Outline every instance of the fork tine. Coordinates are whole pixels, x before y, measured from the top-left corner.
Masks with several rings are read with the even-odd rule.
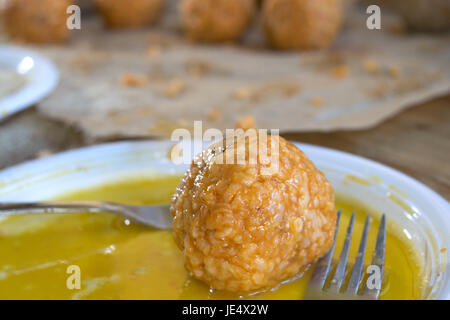
[[[321,290],[324,286],[330,270],[336,242],[340,221],[341,211],[338,211],[337,214],[336,227],[334,235],[333,243],[329,251],[317,261],[315,268],[310,280],[310,284],[316,286]]]
[[[369,228],[371,220],[370,214],[367,215],[359,247],[357,255],[349,282],[347,289],[349,292],[356,295],[358,291],[360,285],[362,272],[363,270],[365,253]]]
[[[383,271],[385,255],[386,230],[386,217],[384,213],[381,219],[374,251],[373,254],[372,262],[371,264],[378,267],[380,272],[380,281],[382,284],[383,276]],[[363,295],[366,297],[374,299],[378,299],[381,290],[381,286],[378,288],[369,289],[366,284]]]
[[[347,230],[345,241],[341,253],[336,270],[330,285],[329,291],[339,292],[343,281],[345,277],[345,273],[347,265],[348,256],[352,235],[354,220],[355,216],[355,212],[353,212],[350,221],[348,225]]]

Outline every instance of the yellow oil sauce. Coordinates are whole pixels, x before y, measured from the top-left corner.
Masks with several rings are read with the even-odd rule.
[[[302,299],[313,266],[296,278],[264,292],[251,294],[247,293],[233,294],[215,291],[191,277],[185,268],[182,255],[174,242],[170,231],[161,231],[127,223],[119,217],[111,214],[93,213],[65,214],[29,215],[4,219],[0,223],[0,299],[214,299],[254,298],[259,299]],[[385,275],[381,299],[420,299],[422,292],[421,268],[411,243],[402,235],[401,228],[388,221]],[[179,177],[167,177],[150,180],[133,180],[81,191],[59,198],[66,200],[95,200],[112,201],[139,205],[168,203],[179,181]],[[359,240],[352,243],[350,257],[355,257],[367,208],[356,201],[337,196],[336,207],[343,211],[342,225],[346,226],[351,212],[356,211],[355,238]],[[375,213],[370,231],[368,243],[368,253],[373,250],[379,221]],[[344,235],[340,232],[337,253],[342,245]],[[366,254],[366,265],[370,264],[371,256]],[[79,278],[80,289],[76,287]]]

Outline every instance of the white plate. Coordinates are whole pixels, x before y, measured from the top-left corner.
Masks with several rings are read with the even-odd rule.
[[[404,235],[411,240],[420,252],[429,286],[425,291],[424,298],[450,299],[449,254],[450,204],[431,189],[411,178],[395,170],[370,160],[335,150],[303,144],[295,144],[305,152],[326,175],[338,193],[346,194],[360,199],[374,208],[387,214],[388,220],[395,220],[403,229]],[[26,201],[48,199],[67,192],[112,182],[134,176],[148,176],[174,174],[182,174],[188,165],[175,165],[166,158],[172,143],[168,141],[136,141],[134,142],[119,142],[90,147],[58,154],[48,158],[33,161],[0,171],[0,201]],[[347,178],[349,174],[371,182],[366,185]],[[404,204],[388,199],[388,194],[394,195]]]
[[[11,46],[0,45],[0,70],[5,70],[9,72],[14,72],[25,78],[25,84],[18,90],[5,97],[0,97],[0,121],[8,116],[27,108],[38,102],[54,90],[58,82],[59,76],[57,68],[47,59],[31,51]]]

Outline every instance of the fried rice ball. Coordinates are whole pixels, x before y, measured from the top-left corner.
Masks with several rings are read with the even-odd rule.
[[[225,42],[239,39],[247,30],[251,23],[255,9],[255,0],[181,0],[180,5],[180,9],[181,23],[187,38],[194,41],[207,42]]]
[[[269,136],[259,133],[256,138],[246,140],[244,151],[237,143],[222,142],[207,148],[193,160],[191,166],[182,179],[172,199],[171,210],[173,217],[173,233],[176,242],[184,254],[186,266],[194,277],[205,282],[214,289],[232,292],[256,291],[272,287],[284,280],[293,277],[328,251],[332,243],[336,221],[336,211],[334,205],[334,194],[332,186],[325,177],[297,147],[280,137]],[[249,150],[257,145],[264,146],[266,141],[269,152],[268,158],[272,158],[271,140],[279,138],[279,164],[277,170],[273,170],[273,166],[263,159],[261,152],[264,148],[257,148],[257,162],[250,162]],[[245,153],[245,164],[231,164],[223,160],[229,155],[236,154],[237,150]]]
[[[70,31],[67,27],[66,23],[68,16],[66,12],[67,8],[74,3],[69,0],[8,0],[6,4],[2,17],[5,31],[13,39],[26,42],[41,43],[45,43],[62,42],[68,38]]]
[[[278,49],[319,49],[329,46],[335,38],[340,28],[342,17],[341,0],[265,0],[263,4],[262,17],[262,24],[266,37],[271,45]]]
[[[164,10],[165,4],[164,0],[95,0],[95,4],[98,10],[103,17],[107,25],[112,28],[135,28],[156,23],[160,18]]]

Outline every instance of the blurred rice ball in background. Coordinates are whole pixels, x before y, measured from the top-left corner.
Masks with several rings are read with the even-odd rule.
[[[96,7],[109,27],[114,28],[131,28],[154,24],[161,18],[165,5],[165,0],[93,0]]]
[[[233,41],[238,39],[244,35],[251,23],[255,12],[255,0],[181,0],[179,9],[182,27],[188,39],[196,41],[213,42],[220,42]]]
[[[342,19],[342,4],[340,0],[266,0],[263,1],[262,18],[263,28],[268,42],[274,47],[278,49],[320,49],[328,46],[333,42],[339,31]]]
[[[17,41],[40,43],[62,42],[68,38],[70,31],[66,26],[67,15],[66,10],[73,2],[69,0],[6,0],[0,0],[0,7],[3,7],[2,12],[2,23],[5,31],[11,38]]]

